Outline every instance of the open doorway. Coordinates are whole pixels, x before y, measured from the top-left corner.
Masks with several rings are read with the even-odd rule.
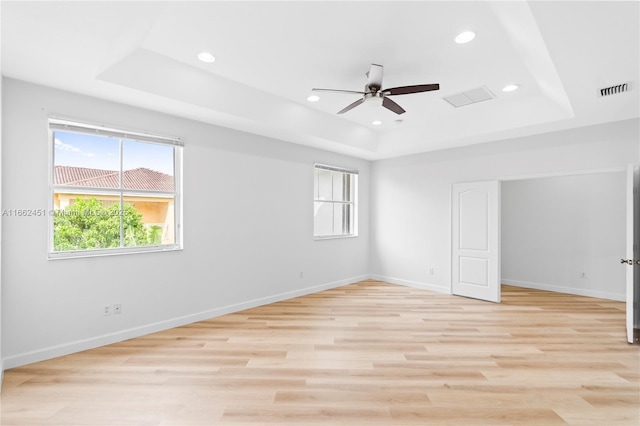
[[[627,339],[630,344],[638,340],[634,335],[640,326],[639,311],[635,309],[640,293],[639,265],[640,204],[638,197],[640,178],[638,170],[629,165],[627,171],[606,170],[598,172],[515,178],[492,181],[452,184],[452,274],[451,293],[499,303],[502,284],[627,302]],[[493,290],[486,294],[476,289]],[[463,238],[465,234],[474,238]]]
[[[626,195],[626,174],[622,171],[508,180],[502,182],[501,211],[501,271],[502,283],[516,286],[624,301],[626,293],[625,278],[625,269],[620,267],[620,257],[625,253],[626,224],[625,217]]]

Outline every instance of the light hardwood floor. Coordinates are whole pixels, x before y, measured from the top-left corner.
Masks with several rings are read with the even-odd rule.
[[[431,425],[640,425],[640,346],[626,344],[624,304],[620,302],[504,286],[500,305],[373,281],[367,281],[240,312],[99,348],[6,371],[1,398],[1,425],[254,425],[258,424]]]

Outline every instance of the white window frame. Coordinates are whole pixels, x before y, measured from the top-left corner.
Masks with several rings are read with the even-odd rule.
[[[50,118],[48,128],[49,160],[48,187],[48,260],[141,253],[174,251],[183,249],[182,202],[182,150],[185,144],[178,138],[165,137],[139,132],[122,130],[117,128],[72,121],[64,119]],[[163,197],[174,198],[174,225],[175,229],[174,244],[169,244],[84,250],[54,251],[54,195],[57,191],[63,191],[67,193],[87,194],[88,190],[94,195],[103,195],[118,196],[122,204],[124,196],[133,194],[142,196]],[[106,136],[148,143],[153,143],[174,146],[174,191],[165,193],[161,192],[126,189],[122,188],[114,189],[79,187],[67,185],[56,185],[54,180],[55,160],[54,148],[55,144],[54,137],[55,131],[73,132],[83,134]]]
[[[359,173],[358,170],[318,163],[314,163],[314,223],[314,240],[322,240],[348,238],[353,238],[358,236],[358,177]],[[352,213],[348,217],[350,229],[345,232],[337,234],[329,234],[317,235],[315,229],[315,202],[350,205],[351,207],[350,212]],[[351,190],[352,195],[351,200],[328,200],[320,199],[317,191],[318,185],[316,173],[317,170],[322,170],[347,174],[351,176],[352,187]]]

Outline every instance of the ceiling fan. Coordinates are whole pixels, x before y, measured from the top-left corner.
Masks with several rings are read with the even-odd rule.
[[[366,74],[368,80],[364,87],[364,91],[355,91],[335,89],[331,89],[313,88],[312,91],[317,91],[356,94],[362,95],[361,98],[342,109],[336,114],[342,114],[366,102],[375,105],[380,105],[397,114],[402,114],[406,112],[403,108],[394,101],[387,97],[392,96],[439,90],[439,84],[429,84],[406,86],[382,89],[383,65],[371,64],[370,70]]]

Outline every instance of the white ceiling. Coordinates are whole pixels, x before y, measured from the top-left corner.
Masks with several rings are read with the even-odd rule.
[[[127,1],[91,2],[57,2],[1,1],[2,75],[368,159],[373,160],[507,138],[639,117],[639,3],[635,1],[495,1],[381,1],[187,2]],[[358,99],[358,95],[322,93],[319,103],[305,101],[314,87],[362,91],[371,62],[384,65],[383,87],[438,83],[441,90],[393,97],[408,112],[399,116],[383,108],[363,105],[339,116],[335,112]],[[479,87],[486,87],[496,99],[458,108],[452,107],[443,97]],[[599,88],[631,81],[631,92],[600,98]],[[474,30],[476,38],[468,44],[455,44],[454,37],[463,30]],[[218,59],[212,64],[201,63],[195,56],[202,50],[209,50]],[[500,89],[511,82],[521,85],[518,91],[506,93]],[[384,122],[379,127],[371,124],[376,119]]]

